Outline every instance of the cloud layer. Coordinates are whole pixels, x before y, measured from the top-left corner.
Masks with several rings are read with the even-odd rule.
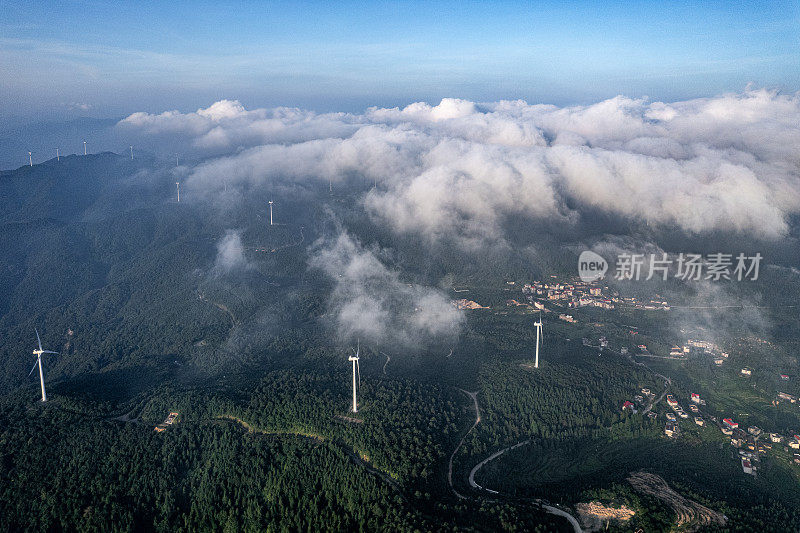
[[[368,250],[347,234],[342,233],[335,240],[319,244],[311,259],[311,266],[325,272],[335,284],[330,296],[329,311],[336,323],[336,328],[343,340],[351,340],[356,337],[373,342],[399,344],[406,346],[418,346],[432,339],[440,339],[458,334],[464,317],[442,292],[434,288],[403,282],[397,272],[387,268],[379,258],[380,252]]]
[[[697,234],[721,231],[774,240],[787,234],[789,218],[800,211],[800,96],[750,89],[744,93],[672,103],[618,97],[591,105],[562,108],[511,101],[482,104],[446,98],[437,106],[417,102],[402,109],[368,109],[364,114],[318,114],[293,109],[245,110],[238,102],[225,100],[193,113],[134,114],[123,120],[117,127],[131,135],[175,138],[204,162],[193,168],[186,186],[211,192],[227,186],[250,187],[279,180],[336,183],[359,177],[378,186],[363,195],[363,204],[371,217],[400,233],[418,233],[431,240],[453,238],[467,246],[504,239],[503,223],[519,218],[573,224],[586,208],[622,218]]]

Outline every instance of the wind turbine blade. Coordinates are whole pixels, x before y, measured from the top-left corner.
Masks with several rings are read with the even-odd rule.
[[[55,354],[59,354],[59,352],[51,351],[49,351],[43,350],[42,353]]]
[[[38,333],[38,329],[35,328],[37,339],[39,350],[43,350],[42,349],[40,338]]]
[[[358,377],[358,384],[360,390],[360,366],[359,361],[360,360],[356,359],[356,365]]]
[[[36,363],[35,362],[30,372],[29,373],[28,377],[30,377],[30,376],[36,368],[36,367],[38,363],[38,359]]]

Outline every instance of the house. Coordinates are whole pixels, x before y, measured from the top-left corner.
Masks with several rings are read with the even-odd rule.
[[[649,388],[642,388],[641,391],[642,394],[646,396],[648,396],[652,393],[651,392]]]
[[[726,427],[730,429],[734,429],[738,428],[738,423],[734,422],[731,418],[725,418],[724,420],[723,418],[723,423]]]
[[[741,447],[743,443],[742,439],[736,437],[732,437],[730,441],[731,445],[737,448]]]
[[[644,403],[644,397],[640,395],[635,395],[634,397],[634,401],[637,403]]]
[[[748,428],[748,433],[749,433],[754,436],[758,436],[762,434],[762,430],[756,426],[751,426],[749,427]]]
[[[678,405],[678,403],[672,395],[667,395],[666,398],[668,404],[673,407]]]
[[[720,366],[724,363],[724,359],[718,358],[716,359],[714,359],[714,364],[718,366]]]
[[[683,411],[682,409],[678,409],[677,412],[678,416],[679,416],[683,419],[684,419],[688,418],[688,414]]]
[[[670,437],[675,437],[677,434],[679,430],[677,424],[667,423],[665,426],[665,434]]]
[[[756,475],[754,473],[754,469],[752,466],[751,462],[747,459],[746,458],[742,458],[741,460],[742,466],[744,473],[752,475]]]
[[[789,441],[789,447],[793,449],[800,449],[800,442],[797,441],[797,440],[796,440]]]
[[[694,422],[699,426],[704,426],[704,421],[701,417],[697,416],[698,417],[694,417]]]
[[[725,427],[721,427],[723,428],[720,428],[722,433],[728,436],[730,436],[733,434],[733,430],[729,428]]]
[[[752,375],[752,371],[751,369],[744,367],[746,368],[742,368],[740,372],[742,376],[744,376],[748,377]]]
[[[701,401],[700,395],[697,393],[691,393],[691,402],[696,403],[694,404],[699,404]]]
[[[780,434],[774,433],[770,433],[770,440],[774,443],[779,443],[781,442],[783,438]]]
[[[783,374],[780,375],[781,380],[786,381],[788,381],[790,376]]]
[[[671,412],[669,412],[665,414],[668,421],[674,422],[678,419],[677,418],[675,414]]]
[[[792,402],[790,403],[795,403],[798,399],[792,395],[782,392],[778,392],[778,398]]]
[[[697,405],[692,404],[689,406],[690,410],[694,413],[698,413],[699,411],[699,407],[698,409]]]
[[[627,400],[623,403],[622,408],[623,412],[627,410],[632,411],[630,412],[635,412],[634,405],[633,403]]]

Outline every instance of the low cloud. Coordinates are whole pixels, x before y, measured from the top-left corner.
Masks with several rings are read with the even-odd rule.
[[[244,254],[244,249],[241,238],[241,232],[237,230],[227,230],[226,234],[217,242],[217,253],[212,271],[216,275],[227,274],[232,272],[245,270],[251,268]]]
[[[507,221],[520,219],[572,225],[588,210],[655,227],[680,230],[692,236],[723,232],[764,239],[781,239],[789,233],[789,220],[800,212],[800,97],[764,90],[748,90],[743,93],[671,103],[618,97],[587,106],[560,107],[509,101],[482,104],[449,98],[434,106],[422,102],[391,109],[372,108],[361,114],[332,113],[320,114],[293,109],[247,110],[238,102],[224,100],[192,113],[135,113],[117,126],[133,135],[172,137],[204,162],[192,168],[187,185],[212,193],[227,187],[256,187],[282,180],[294,182],[340,182],[358,176],[378,186],[361,197],[369,216],[396,232],[418,234],[429,240],[452,239],[469,248],[503,240]]]
[[[341,339],[346,340],[358,338],[382,344],[389,343],[406,347],[420,346],[429,341],[443,340],[458,335],[464,317],[451,303],[444,293],[435,288],[402,282],[399,273],[387,267],[380,258],[380,251],[366,249],[349,235],[342,233],[334,241],[318,243],[312,250],[310,266],[324,272],[335,284],[329,300],[329,312]]]

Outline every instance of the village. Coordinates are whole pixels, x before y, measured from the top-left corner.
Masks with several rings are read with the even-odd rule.
[[[641,413],[654,421],[661,416],[653,407],[664,397],[669,410],[663,414],[665,420],[663,434],[668,438],[678,438],[682,435],[681,423],[689,423],[701,427],[715,426],[726,436],[730,438],[730,445],[737,450],[742,470],[746,474],[756,476],[761,457],[778,445],[793,463],[800,465],[800,435],[794,434],[788,437],[775,433],[767,433],[759,427],[751,426],[745,429],[731,418],[720,419],[709,413],[703,413],[707,402],[696,393],[691,393],[688,399],[688,409],[684,408],[674,395],[665,393],[659,398],[648,388],[643,388],[629,400],[623,401],[622,412]],[[570,323],[578,322],[571,314],[548,308],[548,304],[566,309],[597,308],[608,310],[624,307],[645,310],[670,310],[669,303],[658,295],[645,301],[623,296],[606,286],[575,280],[564,282],[554,280],[550,282],[534,281],[523,285],[521,291],[526,299],[506,299],[506,307],[524,307],[546,313],[557,313],[560,320]],[[668,353],[652,353],[645,344],[635,344],[636,350],[630,354],[628,347],[620,347],[620,355],[663,359],[686,360],[692,357],[708,358],[716,366],[722,366],[731,359],[729,353],[714,342],[686,337],[683,342],[673,344]],[[603,334],[593,340],[582,338],[583,345],[603,351],[609,349],[609,341]],[[453,300],[453,305],[462,310],[490,309],[469,299]],[[781,402],[799,403],[798,397],[784,392],[778,392],[773,404],[777,406]],[[744,366],[738,374],[748,379],[754,371]],[[639,334],[638,328],[630,326],[629,335],[633,337]],[[780,380],[789,381],[789,375],[780,374]],[[507,285],[516,285],[510,280]]]
[[[730,445],[737,449],[743,472],[755,476],[761,456],[765,455],[776,446],[782,446],[784,453],[791,454],[792,463],[800,464],[800,435],[784,436],[776,432],[768,433],[756,426],[750,426],[745,429],[740,427],[738,423],[731,418],[719,419],[711,414],[703,415],[702,408],[706,406],[706,401],[696,393],[691,393],[688,405],[689,414],[672,394],[665,394],[666,402],[670,410],[665,413],[664,435],[670,438],[678,438],[681,434],[680,421],[685,420],[705,428],[707,419],[720,430],[725,436],[730,437]],[[659,416],[652,408],[658,401],[649,388],[642,388],[632,401],[625,401],[622,406],[622,412],[638,413],[637,405],[641,407],[648,405],[644,412],[648,418],[656,420]]]

